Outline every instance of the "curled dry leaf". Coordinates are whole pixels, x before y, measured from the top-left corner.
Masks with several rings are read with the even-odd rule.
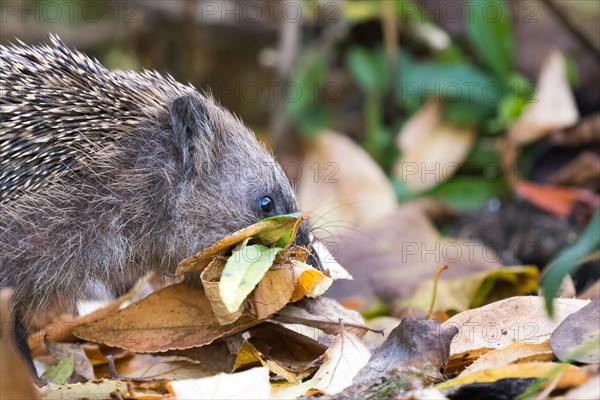
[[[303,217],[300,213],[271,217],[250,226],[237,231],[198,253],[181,261],[177,267],[176,274],[182,274],[187,272],[204,270],[215,257],[224,255],[235,246],[247,239],[252,237],[257,238],[265,245],[270,245],[281,239],[285,239],[288,233],[294,231],[294,229]]]
[[[447,328],[453,326],[458,328],[459,332],[451,346],[451,357],[448,368],[452,370],[461,370],[463,366],[468,365],[485,353],[493,349],[500,349],[506,347],[515,342],[538,343],[548,340],[556,327],[569,315],[585,306],[590,301],[573,299],[556,299],[554,304],[555,308],[555,314],[554,319],[550,319],[546,312],[543,297],[521,296],[507,299],[489,304],[479,308],[462,312],[443,323],[442,327]]]
[[[394,174],[395,178],[407,184],[413,193],[420,193],[441,183],[450,178],[462,163],[468,154],[474,143],[476,132],[475,127],[469,126],[458,127],[443,121],[441,104],[433,102],[426,105],[405,124],[398,136],[397,144],[402,153],[394,168]]]
[[[283,367],[291,371],[300,372],[306,371],[314,367],[327,349],[324,345],[309,337],[304,334],[278,324],[266,322],[252,328],[248,331],[249,337],[248,341],[254,345],[256,349],[269,359],[277,362]]]
[[[270,323],[264,323],[251,329],[248,333],[250,337],[242,345],[239,350],[233,371],[255,365],[267,367],[273,373],[292,383],[299,382],[313,373],[317,365],[327,348],[311,338],[282,326]]]
[[[508,136],[512,142],[521,145],[533,142],[557,130],[574,125],[580,119],[574,97],[568,83],[564,56],[559,51],[552,51],[543,63],[538,82],[538,90],[528,107],[521,116],[513,125],[508,132]]]
[[[226,325],[234,322],[247,310],[258,319],[265,319],[291,302],[297,301],[303,297],[316,297],[322,295],[332,283],[332,279],[308,265],[296,260],[282,260],[274,265],[264,276],[242,306],[232,313],[227,308],[224,303],[218,286],[224,264],[220,257],[211,262],[201,275],[202,281],[206,294],[210,301],[212,310],[221,324]]]
[[[361,338],[370,330],[359,313],[345,308],[335,300],[324,297],[316,299],[305,299],[285,307],[272,317],[272,320],[282,323],[289,324],[299,324],[311,327],[317,328],[328,334],[339,334],[342,330],[340,319],[342,320],[344,329],[352,333]]]

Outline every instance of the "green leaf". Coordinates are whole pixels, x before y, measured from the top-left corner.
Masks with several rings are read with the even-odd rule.
[[[550,316],[553,316],[553,300],[560,288],[564,277],[568,274],[576,272],[582,264],[583,260],[600,246],[600,209],[597,210],[592,219],[584,231],[575,243],[561,251],[557,257],[547,265],[542,276],[541,285],[543,289],[546,307]]]
[[[294,233],[294,228],[302,216],[300,212],[289,214],[270,217],[263,220],[260,222],[268,222],[269,228],[259,232],[256,236],[261,243],[267,245],[275,244],[276,246],[283,247],[291,240]]]
[[[371,20],[376,20],[381,18],[381,5],[380,1],[366,0],[361,0],[357,1],[353,1],[341,3],[342,5],[342,13],[344,20],[353,23],[359,23]]]
[[[470,303],[469,308],[473,309],[493,302],[502,300],[511,297],[531,294],[538,289],[539,269],[534,266],[519,266],[517,267],[505,267],[487,274]]]
[[[455,107],[454,115],[462,111],[457,107],[469,107],[477,110],[472,114],[485,115],[493,113],[500,98],[497,93],[501,91],[500,85],[490,76],[481,70],[464,63],[452,64],[430,63],[416,63],[409,61],[401,63],[399,88],[395,91],[397,103],[410,112],[418,110],[426,101],[428,97],[433,97],[434,101],[442,102],[447,106]],[[462,120],[470,120],[463,117]]]
[[[319,100],[322,96],[328,71],[328,60],[325,54],[317,52],[312,52],[307,55],[293,70],[290,84],[287,92],[286,107],[288,112],[302,133],[307,136],[312,136],[328,124],[329,118],[329,107]]]
[[[59,360],[57,364],[48,368],[43,375],[46,378],[51,382],[57,385],[61,385],[65,384],[72,375],[74,371],[74,362],[73,355],[69,355]]]
[[[234,250],[225,265],[219,284],[219,291],[224,304],[229,312],[235,312],[260,281],[271,266],[278,252],[282,250],[281,246],[270,248],[261,244],[248,245],[249,237],[240,246],[239,250]]]
[[[511,30],[510,19],[510,14],[503,0],[483,0],[479,2],[472,2],[468,5],[468,9],[466,17],[467,25],[467,33],[476,53],[479,57],[487,66],[502,82],[506,82],[514,67],[514,42]]]
[[[454,176],[447,181],[427,192],[423,195],[436,197],[444,201],[452,208],[456,210],[470,210],[479,208],[492,198],[497,197],[501,197],[507,194],[507,189],[505,184],[501,177],[495,177],[488,179],[478,176]]]
[[[362,89],[368,92],[381,92],[385,91],[389,84],[389,75],[387,70],[385,53],[382,49],[372,50],[370,51],[362,47],[353,47],[348,51],[346,63],[350,72]]]
[[[494,115],[494,111],[492,108],[485,105],[475,103],[471,104],[463,102],[451,103],[445,106],[445,116],[447,121],[456,125],[468,125],[481,123],[488,119]]]

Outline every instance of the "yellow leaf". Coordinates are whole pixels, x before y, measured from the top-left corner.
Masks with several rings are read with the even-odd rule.
[[[478,371],[468,375],[458,377],[442,383],[436,386],[435,389],[441,390],[456,386],[474,383],[494,382],[501,379],[510,378],[539,378],[546,377],[553,373],[558,366],[559,369],[562,365],[561,377],[557,384],[556,388],[562,388],[576,386],[585,383],[590,377],[589,373],[577,366],[548,362],[530,362],[532,363],[512,364],[497,368],[492,368]]]
[[[443,275],[438,285],[437,298],[434,311],[450,311],[461,312],[470,308],[479,306],[486,303],[490,300],[528,294],[537,289],[539,273],[537,267],[529,266],[521,267],[507,267],[492,271],[484,271],[453,279],[443,279]],[[431,295],[434,283],[432,279],[428,279],[419,284],[414,295],[407,299],[400,301],[396,306],[398,310],[409,308],[415,308],[423,310],[427,310],[431,301]]]
[[[487,352],[462,372],[459,376],[464,376],[479,371],[511,364],[529,362],[550,361],[554,360],[554,355],[548,341],[537,344],[515,342],[504,348]]]

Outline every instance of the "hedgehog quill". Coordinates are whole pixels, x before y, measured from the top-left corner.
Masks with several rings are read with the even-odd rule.
[[[205,248],[229,234],[269,216],[297,212],[298,208],[292,187],[272,156],[242,123],[208,96],[167,76],[148,71],[140,73],[105,69],[100,63],[69,47],[56,36],[50,36],[50,45],[28,46],[22,43],[0,47],[0,287],[14,287],[12,308],[17,341],[22,354],[31,361],[26,339],[28,332],[51,310],[72,308],[78,300],[92,297],[99,292],[122,293],[147,272],[172,273],[179,261]],[[298,245],[309,246],[308,227],[303,222],[296,239]],[[251,167],[251,174],[240,175],[240,171]]]

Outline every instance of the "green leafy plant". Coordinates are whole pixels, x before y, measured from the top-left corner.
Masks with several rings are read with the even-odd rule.
[[[576,242],[572,245],[562,250],[556,258],[546,267],[542,276],[541,283],[544,295],[547,310],[549,315],[553,315],[553,300],[560,288],[564,277],[568,274],[574,273],[580,268],[586,257],[600,246],[600,210],[597,210],[585,230]]]

